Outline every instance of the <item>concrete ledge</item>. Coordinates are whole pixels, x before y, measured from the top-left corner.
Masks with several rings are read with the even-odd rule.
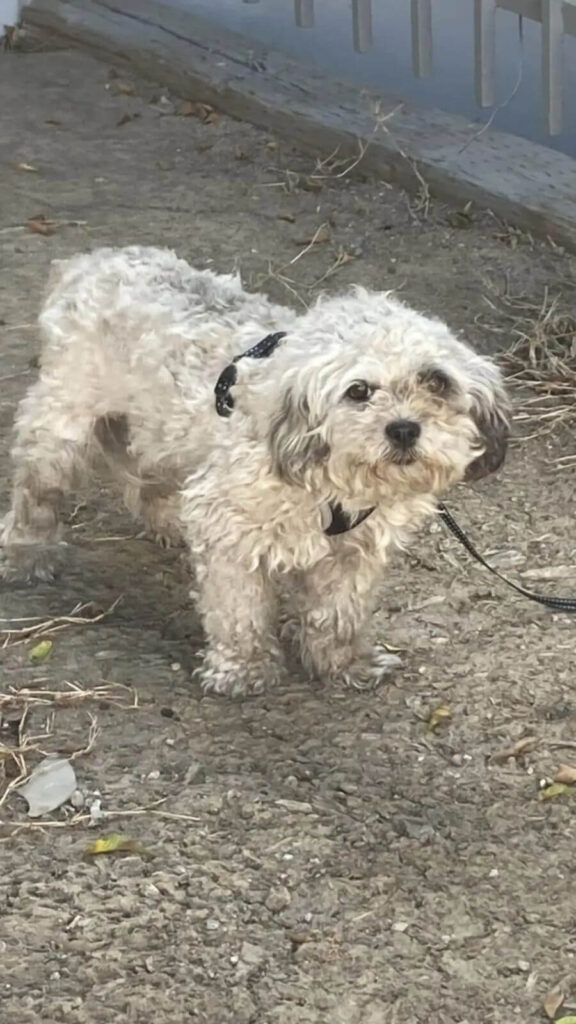
[[[421,188],[420,174],[434,196],[458,203],[472,200],[519,227],[552,239],[576,251],[576,160],[515,136],[488,130],[471,142],[475,129],[467,120],[435,110],[416,109],[389,97],[366,96],[357,87],[335,81],[253,41],[156,0],[32,0],[23,10],[24,24],[52,31],[87,47],[114,63],[127,63],[142,74],[157,80],[183,96],[206,102],[231,115],[284,136],[303,148],[324,155],[340,146],[340,156],[359,154],[359,141],[369,144],[361,163],[361,168],[416,192]]]

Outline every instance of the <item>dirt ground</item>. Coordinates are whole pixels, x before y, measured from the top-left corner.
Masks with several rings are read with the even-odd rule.
[[[22,798],[12,792],[0,809],[0,1000],[2,1019],[13,1024],[98,1024],[105,1020],[143,1024],[534,1024],[546,1020],[541,1000],[560,982],[567,992],[564,1015],[574,1002],[576,904],[572,895],[575,832],[574,796],[540,801],[539,786],[562,762],[575,763],[574,620],[532,605],[494,583],[434,524],[407,555],[396,559],[382,598],[379,634],[403,650],[403,669],[375,693],[330,692],[297,677],[279,691],[241,703],[202,697],[189,674],[202,641],[179,552],[165,553],[140,536],[112,493],[83,493],[70,507],[69,533],[76,551],[73,569],[53,587],[0,590],[2,630],[18,617],[67,615],[80,601],[117,609],[94,626],[72,626],[54,635],[51,658],[34,668],[28,658],[33,642],[8,645],[1,653],[2,689],[63,690],[74,680],[85,690],[109,684],[106,699],[78,699],[74,707],[33,704],[24,730],[45,751],[69,752],[86,746],[91,720],[99,730],[90,751],[74,761],[81,791],[101,794],[102,809],[118,815],[90,827],[71,810],[55,812],[46,828],[32,828]],[[38,351],[34,321],[50,260],[85,248],[136,242],[171,246],[196,265],[241,269],[245,281],[288,303],[307,302],[320,286],[333,290],[355,282],[400,290],[411,304],[441,316],[479,347],[507,344],[507,320],[484,301],[507,280],[511,291],[539,301],[547,288],[573,309],[576,260],[550,245],[514,235],[489,216],[425,205],[379,183],[360,181],[300,155],[247,125],[209,116],[207,122],[151,84],[135,81],[79,53],[52,50],[0,56],[0,339],[0,407],[2,506],[8,505],[10,430],[16,403],[35,373],[29,362]],[[450,505],[484,550],[513,572],[561,566],[553,589],[576,590],[573,527],[574,468],[559,472],[557,457],[576,453],[573,434],[515,445],[499,478],[453,493]],[[146,855],[84,857],[87,844],[114,829],[145,845]],[[541,744],[522,758],[490,759],[527,735]],[[14,744],[19,712],[16,704],[6,709],[1,741]],[[452,712],[433,732],[426,726],[430,713],[442,705]],[[302,253],[321,224],[320,241]],[[15,763],[4,759],[8,782]]]

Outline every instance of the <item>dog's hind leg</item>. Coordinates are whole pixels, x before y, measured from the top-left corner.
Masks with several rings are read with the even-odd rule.
[[[164,549],[183,545],[182,529],[179,523],[180,495],[178,491],[169,489],[165,484],[144,478],[131,480],[124,486],[124,503],[135,519],[142,519],[148,536]],[[138,473],[136,462],[134,474]]]
[[[170,493],[160,485],[152,483],[141,486],[139,498],[141,512],[148,533],[156,543],[165,548],[177,547],[183,544],[182,530],[179,524],[179,518],[180,496],[178,492]]]
[[[14,480],[11,510],[4,521],[0,535],[1,552],[0,574],[5,580],[26,582],[52,580],[61,566],[66,547],[61,541],[60,511],[64,495],[75,486],[85,466],[94,420],[91,409],[50,380],[40,379],[30,390],[20,406],[16,423],[16,440],[11,453],[14,467]]]

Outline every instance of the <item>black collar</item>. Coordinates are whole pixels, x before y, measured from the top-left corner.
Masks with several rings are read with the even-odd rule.
[[[230,392],[237,379],[237,362],[241,359],[249,357],[259,359],[266,358],[273,352],[284,337],[286,332],[278,332],[269,335],[245,352],[235,357],[232,363],[228,364],[220,374],[214,389],[216,410],[219,416],[226,418],[230,417],[234,406],[234,401]],[[340,503],[331,503],[328,507],[330,515],[330,520],[323,532],[328,536],[335,536],[349,531],[359,525],[373,513],[374,507],[367,508],[354,515],[345,512]]]

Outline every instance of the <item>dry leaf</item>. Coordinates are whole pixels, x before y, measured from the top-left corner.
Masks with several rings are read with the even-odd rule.
[[[562,986],[555,986],[544,998],[542,1002],[542,1006],[547,1016],[552,1020],[554,1020],[556,1013],[561,1007],[565,999],[565,993]]]
[[[53,642],[49,640],[44,640],[39,643],[29,651],[28,658],[29,662],[33,665],[38,665],[47,660],[52,650]]]
[[[17,169],[24,172],[34,173],[38,173],[38,168],[25,162],[22,162],[17,165]]]
[[[124,834],[112,833],[92,842],[86,849],[85,856],[94,856],[115,853],[145,853],[144,848],[135,840],[131,839]]]
[[[140,114],[136,112],[131,114],[126,113],[117,121],[116,126],[119,127],[123,126],[128,123],[140,117]]]
[[[558,769],[554,777],[554,782],[559,784],[572,785],[576,784],[576,767],[564,764],[561,764]]]
[[[175,109],[176,116],[182,116],[186,117],[191,116],[199,118],[203,123],[210,124],[215,123],[220,119],[221,115],[217,112],[209,105],[204,103],[187,100],[180,102]]]
[[[114,92],[125,95],[135,95],[135,88],[134,84],[127,81],[120,80],[116,80],[113,87]]]
[[[184,100],[176,107],[175,112],[177,116],[198,116],[198,104],[189,100]]]
[[[534,750],[540,742],[538,737],[532,736],[527,736],[522,738],[509,747],[495,753],[489,759],[495,763],[503,763],[510,758],[519,758]]]
[[[543,801],[554,798],[570,791],[571,787],[565,784],[559,782],[555,782],[540,791],[539,795],[539,799]]]
[[[47,219],[44,214],[40,214],[26,220],[26,226],[29,231],[46,236],[53,234],[55,230],[54,222]]]
[[[470,201],[460,210],[452,211],[447,218],[448,222],[452,227],[461,229],[470,227],[474,220],[474,215],[472,209],[472,202]]]
[[[285,214],[280,214],[278,215],[278,219],[285,221],[289,223],[295,223],[295,216],[289,213]]]
[[[206,104],[199,104],[200,109],[198,115],[203,123],[210,124],[216,123],[220,120],[222,115]]]
[[[451,719],[452,715],[451,709],[447,705],[442,705],[431,712],[427,724],[427,731],[432,732],[438,729],[439,726],[447,722]]]

